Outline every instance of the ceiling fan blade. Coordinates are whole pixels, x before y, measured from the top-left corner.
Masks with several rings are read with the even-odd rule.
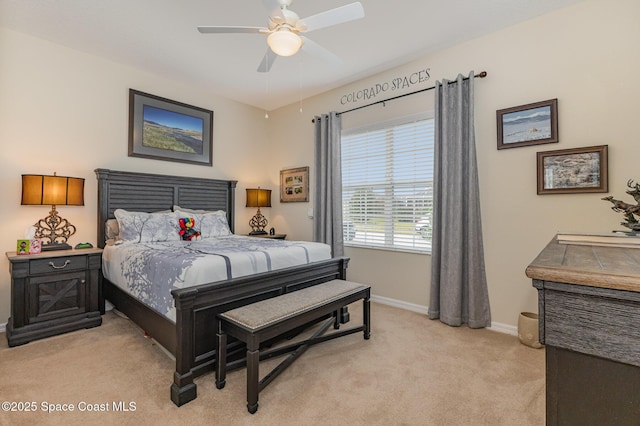
[[[299,21],[299,27],[305,27],[305,31],[308,32],[335,25],[363,18],[365,16],[363,7],[360,2],[355,2],[344,6],[328,10],[315,15],[310,16]]]
[[[273,52],[270,48],[267,48],[267,51],[264,56],[257,70],[259,72],[269,72],[278,55]]]
[[[260,33],[269,32],[268,28],[258,27],[243,27],[221,26],[199,26],[197,28],[199,32],[204,34],[209,33]]]
[[[342,62],[340,58],[336,55],[320,45],[306,37],[302,36],[301,37],[303,41],[302,50],[307,53],[319,59],[332,65],[337,65]]]
[[[270,17],[280,17],[285,22],[285,18],[280,5],[280,1],[278,0],[263,0],[263,4],[268,13]]]

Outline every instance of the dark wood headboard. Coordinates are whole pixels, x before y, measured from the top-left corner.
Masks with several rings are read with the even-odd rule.
[[[151,212],[165,210],[171,210],[173,205],[178,205],[185,208],[211,210],[224,210],[227,214],[228,223],[232,232],[234,232],[234,219],[235,189],[237,181],[150,174],[133,172],[117,171],[105,169],[95,169],[98,181],[98,236],[97,243],[100,248],[105,246],[105,221],[114,217],[114,210],[119,209],[134,211]]]

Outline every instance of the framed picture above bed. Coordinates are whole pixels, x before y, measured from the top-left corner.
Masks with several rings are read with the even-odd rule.
[[[557,99],[552,99],[533,103],[499,110],[496,112],[497,120],[497,149],[503,149],[543,144],[554,143],[558,143],[558,124]]]
[[[281,170],[280,175],[280,202],[308,202],[309,180],[309,167],[300,167],[291,169]]]
[[[138,157],[211,166],[212,160],[213,111],[130,89],[129,94],[129,137],[128,156]]]

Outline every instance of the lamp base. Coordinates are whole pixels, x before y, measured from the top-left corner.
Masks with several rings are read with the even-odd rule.
[[[72,248],[73,247],[66,243],[51,243],[47,244],[42,244],[41,249],[43,251],[47,251],[66,250],[71,250]]]
[[[266,235],[267,233],[268,232],[263,230],[260,230],[256,231],[252,231],[248,234],[251,235]]]

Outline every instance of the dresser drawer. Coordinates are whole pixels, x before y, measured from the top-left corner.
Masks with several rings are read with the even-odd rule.
[[[640,301],[637,294],[628,292],[625,299],[619,296],[621,292],[584,286],[555,283],[550,283],[544,292],[544,328],[545,344],[616,361],[640,367]],[[562,291],[553,290],[548,287],[561,287]]]
[[[78,270],[83,270],[87,268],[87,256],[67,256],[65,257],[48,258],[31,260],[29,264],[30,274],[37,274],[57,272],[64,272]]]

